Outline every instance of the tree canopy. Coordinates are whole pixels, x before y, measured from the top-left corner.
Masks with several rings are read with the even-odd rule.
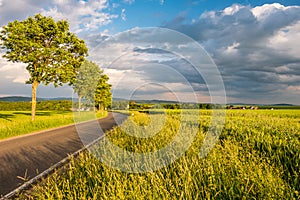
[[[94,95],[97,85],[98,80],[100,79],[103,72],[97,64],[91,61],[85,60],[81,66],[74,82],[73,86],[74,92],[78,94],[79,103],[78,101],[79,111],[81,108],[81,99],[84,98],[90,102],[90,103],[94,102]]]
[[[101,110],[106,109],[111,107],[112,101],[112,96],[111,89],[112,85],[108,83],[109,78],[107,75],[103,74],[102,74],[97,84],[94,99],[96,107]]]
[[[94,104],[99,110],[103,110],[111,107],[112,96],[111,91],[111,85],[108,83],[109,77],[105,74],[103,72],[97,64],[91,61],[86,60],[83,63],[74,82],[73,86],[74,92],[78,94],[78,102],[79,112],[81,109],[81,100],[84,98],[88,104]]]
[[[0,34],[1,46],[6,51],[4,57],[13,62],[20,62],[28,64],[26,68],[30,75],[30,79],[25,83],[32,84],[32,119],[34,121],[36,104],[36,92],[37,86],[41,83],[47,85],[52,82],[56,87],[65,83],[73,84],[75,80],[78,70],[83,62],[88,50],[84,41],[80,39],[74,34],[69,31],[69,25],[67,21],[63,20],[55,22],[51,17],[46,17],[39,14],[22,21],[17,21],[9,22],[7,26],[3,26]]]

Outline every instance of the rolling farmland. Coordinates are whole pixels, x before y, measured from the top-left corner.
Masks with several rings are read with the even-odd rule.
[[[242,199],[299,199],[300,180],[299,175],[300,153],[300,110],[234,110],[226,111],[226,122],[218,142],[204,159],[199,156],[200,149],[208,129],[211,118],[211,110],[200,110],[200,119],[198,110],[191,110],[173,111],[169,110],[161,129],[152,137],[137,138],[127,134],[129,130],[133,133],[138,132],[138,128],[150,126],[147,130],[155,130],[155,124],[162,124],[161,116],[162,112],[153,113],[149,115],[136,112],[121,126],[109,133],[107,137],[114,144],[121,148],[134,153],[146,153],[158,150],[170,143],[180,128],[188,135],[195,133],[195,138],[186,152],[176,161],[157,170],[150,170],[151,163],[144,162],[144,173],[129,173],[125,171],[127,166],[129,171],[133,163],[127,163],[122,170],[110,166],[100,161],[98,154],[101,150],[101,145],[105,145],[106,139],[93,147],[93,154],[87,152],[80,154],[78,158],[72,159],[68,166],[25,193],[21,194],[20,199],[139,199],[231,199],[235,198]],[[119,155],[109,149],[111,160],[118,159],[122,160],[123,155]],[[183,119],[179,116],[184,113],[186,117]]]

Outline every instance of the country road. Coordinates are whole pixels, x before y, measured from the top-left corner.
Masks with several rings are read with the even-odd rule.
[[[71,125],[56,129],[48,130],[35,134],[31,134],[6,140],[0,141],[0,197],[8,193],[16,188],[24,182],[20,177],[32,178],[50,167],[64,158],[69,154],[73,153],[80,149],[85,145],[89,143],[103,135],[103,131],[99,131],[99,124],[104,132],[111,129],[118,124],[125,120],[128,116],[118,113],[109,113],[107,117],[102,119],[87,122],[75,125]]]

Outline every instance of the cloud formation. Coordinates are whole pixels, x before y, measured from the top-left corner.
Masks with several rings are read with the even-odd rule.
[[[220,101],[222,96],[224,97],[224,86],[219,72],[211,59],[199,44],[190,38],[178,32],[162,28],[134,28],[111,37],[104,41],[99,43],[90,53],[90,58],[95,61],[105,69],[112,79],[113,83],[113,90],[116,97],[130,99],[132,94],[140,94],[151,99],[159,99],[166,96],[166,90],[175,95],[177,100],[188,101],[187,96],[189,96],[189,101],[203,101],[203,98],[199,99],[198,97],[209,96],[208,92],[210,92],[212,102]],[[148,97],[146,92],[140,93],[141,85],[145,91],[146,85],[154,85],[165,89],[154,91],[149,89]],[[122,72],[118,78],[114,76],[117,71]],[[142,98],[139,95],[135,98]],[[194,98],[190,97],[194,95]]]
[[[41,13],[44,15],[53,17],[56,20],[60,20],[64,19],[69,21],[72,31],[78,33],[90,31],[99,31],[99,28],[106,25],[111,23],[115,19],[119,17],[119,16],[115,14],[111,14],[109,10],[110,8],[109,2],[106,0],[49,0],[42,1],[30,0],[25,1],[21,0],[11,1],[7,0],[3,0],[0,9],[0,25],[2,26],[6,24],[10,21],[17,20],[22,20],[37,13]]]
[[[282,102],[300,104],[300,6],[284,6],[277,3],[253,7],[235,4],[222,10],[213,10],[202,13],[196,18],[189,21],[189,15],[180,14],[172,20],[163,23],[162,27],[171,29],[187,35],[202,45],[218,66],[224,81],[229,102],[278,103]],[[102,57],[98,64],[110,75],[111,83],[115,85],[121,77],[133,77],[125,81],[121,88],[125,91],[127,86],[139,87],[146,82],[161,83],[166,86],[176,88],[177,92],[188,96],[189,87],[188,82],[194,90],[199,91],[202,99],[209,100],[205,78],[197,76],[188,60],[171,53],[176,48],[185,50],[187,57],[197,57],[197,53],[189,43],[184,44],[175,37],[171,45],[162,37],[148,37],[153,33],[145,31],[141,34],[136,34],[139,28],[134,28],[129,31],[113,36],[115,40],[108,52],[102,52]],[[121,7],[133,5],[135,0],[123,0],[117,3],[112,3],[107,0],[46,0],[42,1],[32,0],[25,1],[21,0],[10,1],[6,0],[0,0],[0,25],[2,26],[15,19],[22,20],[37,13],[51,16],[57,19],[66,19],[70,22],[71,30],[83,37],[90,48],[90,52],[96,52],[99,44],[105,49],[105,40],[111,37],[109,33],[102,28],[118,19],[128,22],[125,15],[131,9]],[[23,65],[8,63],[0,58],[0,72],[1,87],[10,88],[21,88],[21,83],[26,77],[26,72]],[[154,95],[155,91],[157,96],[167,97],[166,89],[152,85],[149,89],[149,96]],[[142,86],[140,94],[147,97],[147,86]],[[118,9],[118,14],[113,14],[112,9]],[[19,73],[12,73],[17,66]],[[202,67],[206,74],[209,67]],[[177,71],[182,77],[172,73]],[[165,1],[158,1],[163,5]],[[108,64],[115,61],[115,65]],[[1,94],[8,93],[3,90]]]
[[[300,10],[300,6],[284,6],[277,3],[254,7],[238,5],[233,5],[223,10],[206,12],[200,15],[199,18],[188,24],[184,23],[186,19],[182,15],[164,24],[164,27],[171,28],[186,34],[202,44],[212,57],[221,71],[229,97],[247,101],[247,100],[258,103],[268,103],[268,101],[300,103],[299,92],[295,88],[299,87],[300,79]]]
[[[59,0],[55,0],[53,5],[51,5],[49,9],[43,9],[42,14],[47,16],[51,16],[58,20],[59,19],[67,19],[70,23],[73,30],[78,33],[82,32],[91,31],[98,31],[99,28],[112,22],[112,20],[118,17],[118,15],[110,14],[108,10],[109,4],[107,0],[90,0],[86,1],[80,0],[81,1],[75,0],[71,0],[65,1]]]

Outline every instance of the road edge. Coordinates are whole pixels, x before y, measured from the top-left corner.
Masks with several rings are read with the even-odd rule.
[[[101,118],[93,119],[90,120],[77,123],[74,120],[74,123],[70,124],[63,125],[58,127],[55,127],[47,129],[36,131],[35,131],[31,133],[24,134],[11,137],[2,139],[0,141],[0,145],[3,142],[11,141],[12,140],[26,137],[30,136],[35,135],[46,133],[46,132],[55,130],[68,127],[86,123],[93,121],[100,120],[104,119],[108,117],[109,113],[114,113],[112,112],[106,112],[108,113],[105,117]]]
[[[94,140],[90,143],[82,148],[73,153],[68,155],[68,156],[57,163],[51,166],[50,167],[28,181],[21,185],[15,189],[1,197],[0,195],[0,200],[3,200],[12,199],[20,194],[22,191],[27,190],[33,187],[33,186],[44,178],[48,177],[58,169],[61,168],[67,164],[73,157],[75,158],[81,153],[88,150],[88,148],[92,146],[94,144],[102,140],[106,137],[106,132],[105,134]],[[117,127],[118,127],[117,125],[112,127],[108,132],[107,130],[108,133],[115,129]],[[89,121],[87,121],[78,123],[79,124],[85,123]],[[98,120],[103,119],[107,118],[106,117],[104,118],[96,119]],[[122,124],[126,119],[121,123]],[[95,121],[93,120],[88,120],[91,121]],[[123,113],[118,113],[121,114]],[[125,115],[127,114],[122,114]],[[71,124],[74,125],[76,124]],[[56,129],[55,127],[54,130]]]

